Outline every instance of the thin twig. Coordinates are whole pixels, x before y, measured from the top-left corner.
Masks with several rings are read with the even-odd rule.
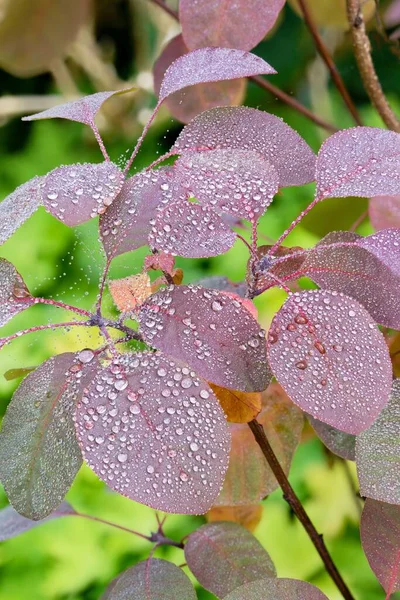
[[[347,13],[351,31],[355,55],[364,87],[372,103],[388,128],[399,133],[400,133],[400,122],[392,110],[387,100],[383,91],[374,66],[371,54],[371,45],[367,34],[359,0],[347,0]]]
[[[353,596],[341,576],[326,547],[322,536],[318,533],[289,482],[267,438],[262,425],[255,419],[248,423],[249,426],[261,450],[276,478],[283,492],[283,496],[303,526],[319,554],[324,564],[327,571],[346,600],[355,600]]]
[[[332,133],[338,131],[336,127],[328,123],[319,117],[295,99],[266,80],[259,76],[256,76],[248,78],[262,88],[268,91],[286,104],[290,106],[302,114],[317,125]],[[177,12],[168,7],[163,0],[150,0],[155,4],[160,7],[172,17],[179,22],[179,16]]]
[[[260,76],[254,76],[249,78],[250,80],[254,82],[260,87],[268,91],[286,104],[290,106],[320,127],[332,133],[339,131],[335,126],[328,123],[314,113],[294,98],[272,84],[267,80]]]
[[[357,125],[362,125],[361,119],[356,107],[353,102],[341,76],[327,48],[320,35],[311,13],[307,4],[307,0],[298,0],[299,5],[303,14],[305,22],[314,40],[316,48],[322,59],[327,66],[333,80],[349,111]]]

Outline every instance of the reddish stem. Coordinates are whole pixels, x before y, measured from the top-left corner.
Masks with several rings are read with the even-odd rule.
[[[145,137],[163,101],[159,101],[156,106],[153,112],[145,126],[141,135],[138,140],[130,158],[127,163],[124,169],[124,174],[127,174],[132,164],[134,159],[136,156]]]
[[[82,326],[89,327],[91,326],[90,322],[86,321],[72,321],[68,322],[49,324],[37,326],[24,330],[20,331],[5,338],[0,338],[0,349],[5,345],[15,339],[27,334],[34,333],[40,331],[57,328],[65,328],[77,326]]]
[[[95,121],[92,121],[91,126],[92,129],[101,151],[106,161],[110,162],[110,158],[105,147],[104,143],[102,139],[99,131],[97,127],[94,122]]]
[[[317,197],[312,201],[308,207],[305,208],[291,224],[283,233],[268,252],[268,255],[273,255],[278,249],[282,243],[291,232],[297,225],[314,207],[321,199]]]
[[[93,315],[90,312],[75,306],[51,299],[39,298],[34,299],[35,304],[41,304],[53,306],[72,312],[86,316],[90,318]]]

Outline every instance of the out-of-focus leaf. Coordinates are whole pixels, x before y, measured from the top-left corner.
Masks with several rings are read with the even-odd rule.
[[[75,430],[72,418],[76,402],[94,375],[97,364],[93,354],[91,364],[85,365],[85,370],[79,359],[80,354],[66,353],[51,358],[26,377],[15,392],[4,418],[0,438],[0,480],[4,486],[10,502],[19,513],[31,519],[37,520],[42,519],[51,513],[62,501],[82,463],[81,452],[75,436]],[[89,358],[87,352],[83,358],[86,363]]]
[[[82,223],[98,215],[103,214],[112,203],[121,190],[124,182],[124,175],[114,163],[107,161],[97,164],[76,164],[57,168],[48,174],[44,179],[42,192],[45,209],[62,222],[71,227]]]
[[[223,412],[207,383],[183,363],[157,353],[123,354],[111,366],[100,371],[88,390],[86,396],[78,405],[76,420],[78,436],[85,459],[89,465],[111,488],[132,499],[166,512],[197,514],[206,512],[212,505],[221,487],[228,463],[230,436]]]
[[[307,582],[293,579],[264,579],[243,585],[232,592],[223,599],[226,600],[312,600],[329,600],[318,588]]]
[[[42,177],[36,177],[17,188],[0,203],[0,246],[40,207],[41,201],[41,192],[40,188],[43,181]]]
[[[360,530],[362,545],[370,565],[380,583],[388,594],[388,598],[393,592],[400,590],[400,506],[395,506],[367,498],[362,513],[360,525]]]
[[[360,491],[362,495],[389,503],[400,504],[400,418],[400,379],[396,379],[393,383],[391,397],[389,403],[382,411],[371,427],[357,436],[356,447],[356,460],[358,475],[360,483]]]
[[[248,531],[253,532],[261,520],[263,511],[263,507],[261,503],[258,504],[241,506],[216,506],[209,510],[205,515],[208,522],[225,521],[234,522],[246,528]]]
[[[223,409],[228,421],[235,423],[247,423],[258,415],[261,410],[262,404],[261,393],[257,392],[249,393],[233,390],[215,385],[216,384],[209,384]]]
[[[71,43],[75,40],[79,30],[85,23],[89,17],[91,4],[90,0],[2,0],[1,4],[0,37],[0,64],[2,68],[19,77],[30,77],[48,71],[50,66],[55,59],[63,57]]]
[[[313,428],[326,447],[335,454],[347,460],[355,461],[355,452],[356,436],[339,430],[309,415],[308,418]]]
[[[382,195],[400,195],[400,134],[392,131],[369,127],[356,127],[343,130],[330,136],[323,144],[318,154],[316,166],[316,174],[317,186],[316,197],[321,200],[326,198],[352,196],[367,197]]]
[[[4,373],[4,378],[8,381],[10,381],[23,377],[33,371],[37,367],[22,367],[24,368],[20,368],[10,369]]]
[[[234,48],[248,51],[255,47],[273,27],[278,16],[286,0],[254,0],[250,2],[243,0],[233,3],[222,0],[181,0],[179,4],[179,14],[183,32],[183,36],[187,45],[191,50],[208,46]]]
[[[139,307],[152,293],[150,278],[146,273],[142,273],[133,275],[120,279],[109,281],[108,286],[115,305],[121,312],[129,312]]]
[[[203,83],[216,82],[235,79],[262,74],[276,74],[275,69],[256,55],[238,50],[226,48],[202,48],[188,53],[174,61],[166,71],[159,90],[159,99],[160,103],[173,93],[192,85]]]
[[[268,352],[270,365],[274,374],[291,399],[305,411],[322,421],[348,433],[357,434],[370,426],[387,403],[390,395],[392,372],[390,359],[385,340],[367,311],[356,301],[340,293],[327,291],[312,290],[304,292],[292,294],[274,318],[268,335]]]
[[[60,118],[78,122],[93,127],[95,118],[98,112],[106,100],[113,96],[133,91],[135,88],[131,88],[114,91],[104,91],[85,96],[76,100],[61,104],[41,112],[23,118],[24,121],[29,121],[47,119]]]
[[[230,249],[236,240],[236,236],[215,211],[208,207],[195,204],[184,200],[168,204],[161,212],[159,210],[149,236],[149,245],[154,248],[162,250],[175,256],[194,258],[217,256],[226,252]]]
[[[176,174],[182,186],[202,203],[214,208],[219,212],[229,213],[255,222],[263,214],[277,192],[279,184],[278,175],[274,167],[255,151],[235,149],[218,149],[200,152],[192,151],[185,152],[175,163]]]
[[[141,332],[147,343],[160,350],[173,353],[175,357],[189,363],[202,377],[218,385],[247,392],[260,391],[266,388],[269,382],[269,371],[267,366],[265,333],[247,309],[243,307],[241,298],[237,299],[219,291],[190,285],[170,287],[154,294],[142,305],[139,317]]]
[[[279,186],[299,185],[315,180],[315,167],[316,157],[304,140],[290,127],[281,119],[271,114],[248,107],[223,107],[209,110],[199,115],[183,129],[173,147],[177,153],[182,153],[188,150],[227,148],[256,151],[274,166],[279,175]]]
[[[333,28],[348,32],[349,25],[346,8],[346,0],[307,0],[307,6],[315,23],[323,28]],[[364,18],[367,21],[374,15],[376,8],[374,0],[365,0],[361,5]],[[288,0],[288,2],[298,15],[302,17],[303,13],[299,5],[298,0]]]
[[[78,515],[71,505],[64,501],[58,508],[47,517],[38,521],[28,519],[17,512],[10,505],[0,511],[0,541],[2,541],[13,538],[42,524],[50,520],[66,516],[73,516]]]
[[[34,300],[26,286],[21,276],[12,264],[3,258],[0,258],[0,328],[4,325],[14,316],[34,304]]]
[[[245,583],[264,578],[276,576],[275,568],[268,554],[252,534],[244,528],[232,522],[214,522],[202,526],[190,534],[185,545],[185,559],[190,569],[202,586],[217,596],[223,598],[233,590]]]
[[[139,563],[125,571],[112,582],[102,597],[102,600],[162,600],[196,600],[197,596],[192,584],[189,579],[182,570],[173,564],[165,560],[150,558]]]
[[[186,198],[183,192],[172,176],[172,170],[165,168],[154,170],[141,172],[127,180],[120,193],[107,211],[100,217],[100,233],[104,248],[109,259],[147,244],[151,228],[150,221],[154,218],[158,207],[171,201]]]
[[[371,223],[377,231],[382,229],[391,228],[400,228],[400,195],[396,196],[377,196],[370,199],[369,206],[369,215]]]
[[[239,105],[243,100],[246,88],[246,79],[234,79],[236,80],[214,82],[210,83],[200,83],[191,87],[175,93],[169,96],[166,100],[166,104],[173,117],[187,124],[193,118],[204,110],[219,106]],[[156,95],[158,96],[162,80],[167,69],[175,60],[189,52],[183,40],[182,35],[178,35],[169,42],[155,63],[153,68],[154,78],[154,87]]]
[[[222,490],[216,501],[215,506],[234,506],[254,504],[275,490],[278,486],[276,479],[266,461],[247,424],[231,424],[232,441],[229,465]],[[288,474],[294,452],[299,442],[303,426],[303,416],[300,410],[291,403],[279,384],[273,382],[262,395],[262,410],[257,419],[263,426],[269,441],[276,455],[286,474]]]
[[[375,321],[385,326],[400,329],[400,304],[398,300],[400,293],[400,235],[398,229],[386,229],[364,238],[352,232],[334,232],[327,235],[311,250],[307,252],[305,261],[300,269],[323,289],[334,290],[341,292],[357,300],[366,308]]]

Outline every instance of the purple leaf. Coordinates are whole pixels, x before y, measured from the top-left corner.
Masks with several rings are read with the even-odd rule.
[[[382,411],[372,426],[357,437],[356,448],[356,461],[361,494],[368,497],[394,504],[400,504],[400,441],[399,437],[400,425],[400,379],[396,379],[393,383],[391,397],[389,403]]]
[[[40,185],[43,181],[43,177],[35,177],[17,188],[0,203],[0,246],[40,207],[41,199]]]
[[[344,459],[347,460],[355,461],[355,452],[356,436],[341,431],[309,415],[308,419],[314,430],[323,443],[330,451]]]
[[[397,196],[376,196],[370,199],[369,206],[369,215],[371,223],[376,231],[388,228],[400,228],[400,195]]]
[[[208,46],[234,48],[249,51],[257,45],[274,25],[279,14],[285,3],[285,0],[254,0],[250,2],[243,0],[233,3],[222,0],[180,0],[179,7],[179,15],[185,41],[191,50]]]
[[[176,358],[186,361],[205,379],[221,386],[242,391],[263,391],[269,383],[266,353],[265,333],[247,309],[243,307],[241,300],[218,291],[194,286],[171,286],[154,294],[142,305],[139,317],[141,333],[147,343],[160,350],[173,353]]]
[[[100,371],[77,408],[76,421],[78,435],[85,459],[93,470],[113,489],[125,496],[160,510],[185,514],[197,514],[207,512],[221,488],[228,463],[230,437],[223,412],[211,389],[185,364],[160,354],[143,353],[134,355],[124,354],[109,367]]]
[[[163,102],[169,95],[186,87],[200,83],[204,83],[235,79],[262,74],[275,74],[276,72],[270,65],[256,55],[238,50],[223,48],[202,48],[188,53],[174,61],[165,73],[159,92],[159,103]]]
[[[231,248],[236,239],[236,235],[213,210],[205,206],[201,206],[185,200],[169,204],[161,211],[157,215],[149,237],[149,245],[153,248],[161,250],[170,254],[191,258],[195,258],[217,256],[226,252]]]
[[[314,180],[316,156],[300,136],[280,118],[262,111],[246,107],[224,107],[209,110],[199,115],[183,129],[173,147],[178,154],[188,150],[228,148],[256,151],[275,167],[279,175],[279,186],[300,185]]]
[[[162,600],[196,600],[197,596],[192,584],[187,576],[180,568],[165,560],[150,558],[148,560],[140,562],[134,566],[125,571],[114,580],[107,589],[101,600]]]
[[[83,389],[93,377],[98,360],[93,360],[92,364],[83,366],[79,359],[80,354],[66,353],[49,359],[24,379],[14,394],[3,421],[0,437],[0,480],[4,486],[10,502],[19,513],[31,519],[37,520],[42,519],[51,513],[62,501],[82,463],[81,453],[76,439],[73,420],[74,407],[77,400],[83,393]]]
[[[382,230],[365,238],[350,232],[336,232],[328,234],[323,240],[307,253],[307,257],[301,269],[306,274],[322,288],[339,291],[359,301],[368,311],[375,321],[385,326],[400,329],[400,304],[398,300],[400,293],[400,238],[399,231],[395,229]]]
[[[367,498],[364,507],[361,518],[360,526],[361,542],[371,568],[384,589],[388,594],[387,598],[394,592],[400,590],[400,506],[396,506],[373,500]]]
[[[305,411],[320,420],[348,433],[357,434],[370,426],[387,403],[390,393],[392,374],[391,362],[385,340],[368,313],[357,301],[337,292],[313,290],[291,295],[273,319],[268,336],[268,350],[270,366],[274,374],[291,399]]]
[[[400,194],[400,134],[391,131],[369,127],[355,127],[335,133],[326,140],[322,146],[318,155],[316,170],[317,188],[316,197],[320,199],[332,197],[341,197],[354,196],[367,197],[380,195],[391,196]]]
[[[66,103],[61,104],[44,111],[23,118],[24,121],[29,121],[45,119],[60,118],[85,124],[93,128],[94,124],[94,120],[96,115],[106,100],[115,95],[119,95],[134,90],[134,87],[122,90],[98,92]]]
[[[169,202],[185,198],[185,194],[174,179],[172,170],[167,168],[161,168],[153,171],[144,171],[132,177],[126,181],[121,192],[108,210],[100,219],[100,233],[104,248],[109,259],[147,244],[151,228],[150,221],[155,217],[157,208]]]
[[[73,516],[77,515],[76,511],[67,502],[63,502],[58,508],[47,517],[39,521],[35,521],[22,516],[10,506],[8,506],[0,511],[0,542],[13,538],[42,524],[50,520],[66,516]]]
[[[248,530],[233,522],[213,522],[202,526],[190,534],[185,545],[185,559],[190,569],[202,586],[220,598],[224,598],[234,589],[246,583],[263,578],[276,577],[275,568],[268,554],[257,540]]]
[[[265,600],[269,599],[274,600],[329,600],[318,588],[307,582],[293,579],[265,579],[246,584],[238,588],[223,599],[226,600]]]
[[[21,276],[12,264],[5,259],[0,258],[0,327],[3,326],[17,314],[28,308],[34,303],[34,299],[28,290]]]
[[[62,222],[71,227],[82,223],[106,211],[121,190],[124,182],[124,175],[116,165],[111,162],[106,161],[102,163],[93,164],[87,163],[70,165],[57,168],[49,173],[44,180],[42,193],[45,209]]]
[[[247,286],[245,282],[234,282],[230,281],[227,277],[217,275],[203,278],[195,283],[197,285],[202,287],[209,288],[232,293],[244,298],[246,297],[247,290]]]
[[[200,152],[192,151],[185,152],[175,163],[176,175],[184,188],[201,202],[214,208],[219,211],[239,216],[254,222],[264,213],[278,190],[278,175],[273,166],[255,151],[228,149],[219,149]]]
[[[232,440],[229,464],[223,487],[215,503],[216,506],[235,506],[255,504],[278,488],[278,484],[247,424],[230,424]],[[302,412],[290,402],[282,388],[276,383],[272,383],[262,395],[262,409],[257,419],[263,426],[267,436],[278,459],[286,474],[288,474],[291,462],[296,448],[299,442],[304,422]]]
[[[213,83],[201,83],[177,92],[173,94],[166,99],[166,105],[173,116],[177,119],[185,123],[189,121],[204,110],[219,106],[232,105],[239,105],[243,100],[246,88],[246,79],[236,79],[236,80],[212,82]],[[154,88],[156,95],[158,95],[164,75],[169,66],[178,58],[188,53],[189,51],[182,39],[182,35],[178,35],[170,41],[164,49],[154,65],[153,71],[154,77]]]

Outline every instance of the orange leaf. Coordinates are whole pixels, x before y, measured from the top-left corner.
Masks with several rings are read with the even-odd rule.
[[[221,521],[231,521],[241,525],[252,532],[255,530],[262,517],[263,508],[261,503],[256,505],[236,506],[227,506],[213,507],[207,512],[205,516],[208,522]]]
[[[109,281],[109,289],[116,307],[123,312],[129,312],[139,307],[152,293],[150,279],[147,273],[140,273],[142,274],[132,275],[125,278]]]
[[[217,397],[226,415],[228,421],[236,423],[247,423],[258,415],[261,409],[262,403],[261,392],[244,392],[221,387],[211,383],[208,383]]]

